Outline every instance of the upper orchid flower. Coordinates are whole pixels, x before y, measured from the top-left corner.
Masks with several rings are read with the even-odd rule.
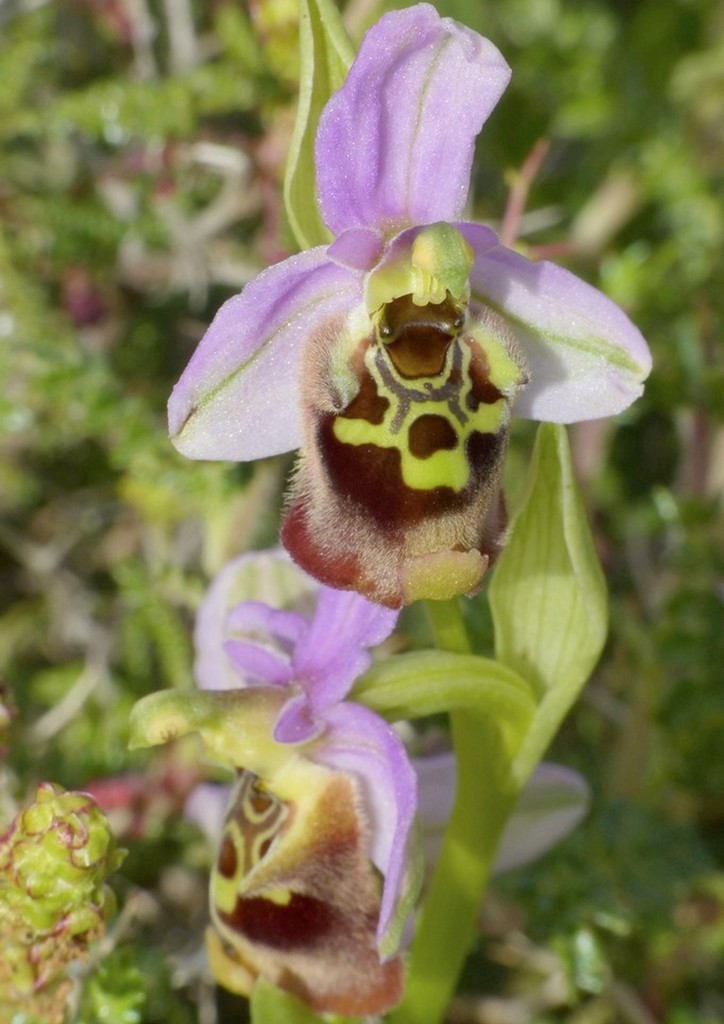
[[[385,721],[363,706],[343,701],[354,681],[370,664],[368,649],[390,636],[398,615],[353,593],[321,589],[278,553],[258,553],[235,560],[216,578],[199,612],[196,630],[196,677],[202,693],[163,692],[143,699],[134,711],[134,744],[148,745],[197,730],[210,756],[239,770],[228,805],[211,891],[211,911],[215,929],[207,936],[211,965],[220,983],[247,995],[259,975],[305,998],[318,1011],[352,1015],[379,1013],[399,1001],[403,966],[395,954],[404,922],[416,892],[410,832],[416,809],[416,778],[401,741]],[[256,577],[273,591],[280,579],[287,601],[280,609],[252,599],[236,603]],[[318,592],[312,618],[297,610]]]
[[[353,589],[392,608],[419,598],[442,598],[474,590],[500,546],[506,519],[499,481],[511,414],[563,423],[620,412],[640,394],[651,358],[642,336],[620,309],[597,290],[550,262],[532,262],[500,245],[491,229],[463,221],[475,138],[508,83],[511,71],[494,44],[423,4],[384,16],[367,34],[343,87],[329,100],[320,120],[316,145],[317,195],[322,218],[335,239],[267,269],[222,307],[176,387],[169,403],[171,433],[179,450],[190,457],[250,460],[302,447],[302,457],[282,531],[283,542],[298,563],[327,585]]]

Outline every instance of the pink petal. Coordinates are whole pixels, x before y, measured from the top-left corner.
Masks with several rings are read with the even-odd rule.
[[[496,854],[493,870],[497,873],[515,869],[537,860],[571,833],[587,814],[590,800],[590,789],[585,779],[575,771],[556,764],[541,763],[523,788],[517,805],[507,822]],[[431,868],[437,860],[454,802],[456,775],[455,757],[451,752],[415,759],[413,765],[418,777],[418,812],[422,830],[426,863]]]
[[[327,249],[328,257],[346,267],[366,272],[372,269],[379,259],[383,251],[384,243],[380,234],[374,230],[360,227],[347,229]]]
[[[295,674],[305,688],[314,712],[318,714],[342,700],[358,677],[371,664],[367,649],[380,643],[390,635],[395,627],[399,613],[370,601],[352,591],[340,591],[323,586],[320,590],[316,611],[309,629],[296,647],[293,658]]]
[[[258,638],[273,638],[285,652],[290,653],[309,627],[309,621],[302,615],[296,612],[276,609],[262,602],[253,600],[244,600],[229,611],[226,624],[229,633],[245,635],[251,639]]]
[[[563,766],[542,762],[523,788],[518,804],[506,824],[496,856],[493,870],[498,873],[519,868],[540,858],[570,834],[586,816],[590,803],[590,789],[585,779],[576,772]]]
[[[207,839],[214,849],[217,847],[223,827],[231,789],[229,785],[205,782],[199,784],[191,791],[184,805],[184,817],[198,826],[205,834]]]
[[[273,738],[277,743],[290,744],[308,743],[316,738],[325,728],[324,722],[315,720],[312,716],[306,694],[302,693],[292,697],[285,703],[278,716],[273,731]]]
[[[278,687],[286,686],[290,683],[292,670],[289,660],[275,650],[267,648],[258,643],[239,640],[229,640],[224,643],[224,650],[239,675],[237,686],[252,686],[262,684]]]
[[[224,647],[225,641],[251,639],[266,642],[273,648],[275,640],[271,623],[277,626],[276,614],[297,615],[290,611],[267,611],[267,622],[259,611],[260,602],[283,609],[295,609],[313,604],[319,585],[295,566],[282,549],[247,553],[229,562],[214,578],[198,610],[194,632],[195,661],[194,674],[200,689],[236,689],[242,684]],[[253,606],[243,618],[236,609],[243,602],[252,602]],[[298,622],[299,633],[307,623]],[[287,643],[278,650],[289,650]]]
[[[168,406],[170,434],[177,449],[189,458],[248,461],[295,449],[301,442],[299,386],[300,359],[306,340],[333,316],[346,313],[361,299],[361,275],[329,260],[323,247],[317,247],[268,268],[246,286],[242,293],[223,304],[173,391]]]

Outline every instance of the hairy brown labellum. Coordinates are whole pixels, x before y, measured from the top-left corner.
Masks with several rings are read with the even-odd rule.
[[[281,796],[269,791],[252,772],[240,771],[229,804],[216,866],[210,883],[213,927],[206,936],[212,970],[222,985],[247,996],[259,975],[307,1001],[315,1010],[352,1016],[382,1013],[398,1002],[402,992],[402,966],[399,958],[382,963],[375,943],[380,904],[380,883],[368,858],[366,827],[352,778],[316,765],[298,766]]]
[[[408,294],[385,304],[372,320],[361,316],[358,324],[332,323],[307,346],[303,377],[305,443],[281,534],[284,544],[301,567],[329,586],[356,590],[381,604],[397,607],[420,598],[446,598],[475,590],[502,543],[506,518],[500,483],[512,398],[526,379],[522,360],[506,328],[491,311],[475,315],[449,296],[442,302],[418,306]]]

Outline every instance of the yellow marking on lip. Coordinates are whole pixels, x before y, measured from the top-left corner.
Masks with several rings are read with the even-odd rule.
[[[473,327],[470,335],[486,355],[488,367],[488,378],[491,384],[505,395],[520,386],[521,380],[521,368],[511,357],[504,344],[488,331]]]
[[[286,906],[290,904],[292,897],[292,893],[289,889],[279,888],[270,888],[264,890],[260,897],[279,906]]]
[[[465,441],[475,431],[495,434],[506,420],[507,403],[502,399],[493,404],[480,406],[476,412],[470,413],[467,423],[462,426],[451,414],[448,404],[443,401],[432,401],[412,404],[398,434],[393,436],[390,429],[392,417],[388,412],[381,424],[372,424],[363,419],[336,418],[333,427],[335,438],[342,443],[356,446],[370,444],[380,448],[399,450],[401,457],[401,471],[404,484],[414,490],[431,490],[445,485],[460,493],[470,480],[470,468],[465,448]],[[452,449],[441,449],[424,458],[414,457],[407,444],[409,428],[419,415],[439,415],[449,422],[458,437],[458,445]]]
[[[461,423],[451,410],[447,400],[412,399],[398,429],[392,430],[398,416],[401,402],[400,396],[384,385],[374,360],[374,349],[370,348],[365,357],[366,366],[377,385],[378,393],[388,398],[390,403],[381,423],[374,424],[363,418],[336,417],[333,424],[334,437],[341,443],[356,446],[368,444],[384,449],[396,449],[400,452],[402,480],[409,489],[425,491],[447,486],[459,494],[470,481],[470,467],[466,451],[466,441],[473,432],[496,434],[508,421],[509,404],[504,397],[491,404],[480,404],[475,411],[466,410],[465,403],[473,387],[469,373],[472,351],[469,345],[463,347],[463,384],[457,397],[466,422]],[[424,457],[414,456],[409,448],[408,438],[411,426],[420,415],[436,415],[445,419],[453,429],[458,439],[456,447],[441,449]],[[506,354],[496,353],[494,360],[498,376],[510,387],[511,367],[519,377],[519,370]],[[409,396],[411,391],[408,381],[400,385]],[[440,378],[428,382],[440,388]],[[415,382],[418,387],[426,382],[421,379]],[[490,362],[487,346],[485,350]]]
[[[226,878],[216,869],[211,872],[210,891],[211,900],[215,908],[222,912],[232,913],[236,904],[239,885],[240,881],[247,872],[244,841],[241,831],[235,823],[229,821],[224,830],[224,835],[229,837],[234,844],[237,854],[237,869],[233,877]]]

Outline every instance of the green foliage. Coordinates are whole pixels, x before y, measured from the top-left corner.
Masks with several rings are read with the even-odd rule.
[[[500,889],[510,895],[539,885],[540,893],[532,909],[531,934],[534,938],[573,937],[582,926],[596,929],[610,941],[615,935],[638,942],[647,931],[670,925],[671,908],[713,867],[704,845],[687,829],[631,804],[615,803],[595,809],[589,820],[559,850],[551,855],[548,865],[534,865],[507,880]],[[667,849],[666,859],[657,856],[660,849]],[[623,949],[618,952],[623,965],[626,955]]]
[[[143,1019],[143,1008],[147,1001],[146,980],[130,950],[115,950],[101,963],[85,984],[82,1003],[77,1019],[79,1024],[139,1024]]]

